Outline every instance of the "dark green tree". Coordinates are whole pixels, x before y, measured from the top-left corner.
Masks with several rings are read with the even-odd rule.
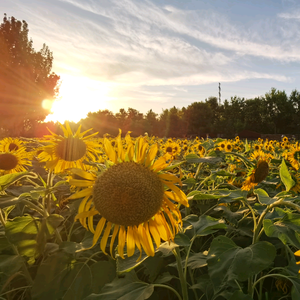
[[[213,117],[213,111],[211,107],[208,103],[200,102],[195,102],[190,105],[186,108],[185,115],[186,115],[185,119],[187,123],[187,134],[190,135],[195,135],[199,136],[206,137],[206,134],[211,132],[212,127],[211,126],[211,121]]]
[[[53,57],[52,53],[45,44],[39,52],[34,50],[32,40],[28,38],[28,24],[24,21],[17,20],[13,17],[8,18],[4,13],[3,23],[0,24],[0,127],[7,135],[18,136],[33,128],[39,121],[43,121],[50,112],[42,107],[43,100],[47,99],[53,101],[58,92],[58,85],[60,77],[51,71],[52,67]]]
[[[277,133],[284,133],[282,134],[290,133],[292,129],[292,122],[295,109],[294,108],[294,103],[288,97],[284,91],[280,91],[272,88],[270,92],[265,94],[265,98],[264,102],[266,110],[266,116],[269,126],[269,132],[276,134]]]

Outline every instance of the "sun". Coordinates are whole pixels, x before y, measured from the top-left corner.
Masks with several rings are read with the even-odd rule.
[[[109,85],[105,83],[85,77],[75,76],[63,74],[61,77],[62,82],[61,85],[58,99],[53,102],[46,99],[43,101],[42,106],[48,110],[50,105],[51,114],[47,116],[44,122],[48,122],[50,121],[63,123],[66,121],[72,121],[76,123],[82,119],[85,118],[88,113],[106,109],[109,107],[109,99],[108,94],[110,90]]]

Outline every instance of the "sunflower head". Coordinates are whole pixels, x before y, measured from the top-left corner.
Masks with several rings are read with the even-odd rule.
[[[181,222],[181,216],[177,203],[189,206],[185,195],[177,185],[181,183],[180,178],[165,171],[171,162],[164,156],[156,158],[158,144],[149,145],[143,136],[136,139],[135,144],[127,137],[124,147],[120,132],[116,140],[116,145],[113,147],[109,139],[104,138],[104,149],[108,158],[107,167],[97,178],[85,171],[75,171],[86,180],[69,179],[70,184],[80,189],[69,199],[84,197],[79,208],[77,218],[85,228],[94,233],[93,247],[103,233],[100,244],[101,250],[106,254],[106,245],[111,231],[112,235],[110,242],[110,252],[113,257],[114,240],[118,239],[117,253],[123,258],[125,244],[127,249],[127,256],[133,256],[136,246],[142,254],[142,249],[150,256],[154,256],[154,249],[153,240],[158,247],[162,240],[169,241],[173,239]],[[93,216],[100,214],[100,219],[95,229],[93,223]]]
[[[7,174],[21,172],[26,171],[26,170],[30,165],[31,167],[31,160],[30,162],[31,157],[30,153],[28,153],[24,147],[21,147],[21,148],[15,151],[4,152],[0,152],[0,173],[3,174]]]
[[[85,134],[92,129],[90,129],[84,132],[81,132],[81,124],[74,134],[67,121],[65,127],[61,123],[60,125],[63,131],[63,135],[58,135],[50,131],[51,135],[44,136],[47,138],[46,144],[47,142],[48,144],[40,149],[43,150],[38,154],[38,158],[41,162],[45,162],[48,169],[52,170],[56,173],[62,172],[70,168],[76,168],[87,169],[90,167],[84,161],[95,161],[99,152],[99,144],[90,139],[98,133],[94,133],[86,137]]]

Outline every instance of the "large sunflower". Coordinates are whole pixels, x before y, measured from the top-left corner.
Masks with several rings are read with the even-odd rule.
[[[85,136],[86,133],[92,129],[82,132],[81,133],[81,124],[75,133],[73,133],[67,121],[65,127],[61,123],[60,125],[63,131],[63,136],[56,134],[52,132],[48,129],[51,134],[45,136],[49,144],[43,147],[38,155],[38,159],[42,162],[46,162],[46,167],[49,169],[54,171],[54,173],[59,173],[71,168],[80,168],[84,170],[88,169],[90,167],[84,162],[92,161],[96,161],[97,155],[99,152],[98,148],[100,147],[98,143],[90,139],[98,133],[95,133]]]
[[[110,233],[112,232],[110,243],[110,252],[113,257],[113,246],[117,237],[118,241],[118,255],[124,259],[124,248],[126,243],[127,257],[133,256],[136,246],[142,255],[142,248],[148,256],[154,256],[154,249],[153,240],[158,248],[162,240],[167,241],[173,240],[182,221],[180,212],[175,202],[188,206],[187,196],[175,184],[182,184],[178,177],[164,171],[169,164],[164,156],[155,160],[158,148],[157,143],[150,146],[142,136],[137,139],[135,145],[127,143],[127,151],[122,147],[121,132],[116,139],[117,152],[108,139],[104,138],[104,149],[109,159],[107,162],[108,168],[97,176],[91,173],[77,169],[73,169],[74,178],[69,179],[70,185],[79,189],[70,199],[74,199],[84,197],[81,203],[76,217],[85,228],[94,234],[92,247],[96,244],[102,233],[100,248],[106,255],[106,247]],[[94,228],[93,217],[96,213],[101,216],[96,228]]]
[[[6,152],[0,152],[0,175],[21,172],[26,171],[27,167],[31,166],[31,155],[26,151],[25,147],[22,147],[18,149],[18,150]]]

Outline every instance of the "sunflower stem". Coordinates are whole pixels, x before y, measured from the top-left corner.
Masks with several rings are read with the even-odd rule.
[[[47,193],[46,198],[46,202],[48,214],[51,214],[51,197],[50,193]],[[52,177],[52,170],[49,170],[47,178],[47,189],[50,189],[51,187],[51,183],[53,182]]]
[[[188,300],[188,293],[186,279],[184,278],[184,274],[182,266],[182,262],[180,252],[179,247],[174,248],[172,251],[176,259],[178,272],[181,285],[182,293],[182,299],[184,300]]]
[[[159,284],[151,284],[155,287],[159,287],[166,288],[174,292],[178,298],[180,300],[182,300],[182,298],[178,292],[173,288],[167,285]]]

